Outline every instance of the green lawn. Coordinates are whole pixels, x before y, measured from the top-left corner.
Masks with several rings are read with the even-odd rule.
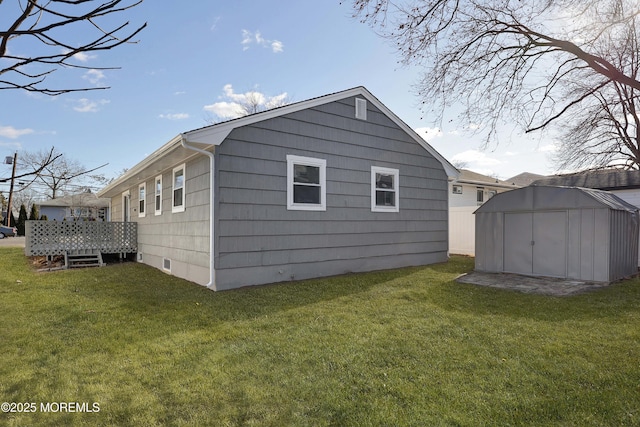
[[[626,281],[593,293],[564,298],[530,295],[454,283],[454,277],[473,268],[473,260],[456,256],[447,264],[297,282],[216,293],[134,262],[102,268],[34,274],[20,249],[2,249],[0,281],[0,402],[36,403],[36,413],[0,413],[0,425],[105,425],[150,426],[158,425],[383,426],[501,426],[514,425],[607,426],[640,425],[640,281]],[[41,404],[54,402],[98,403],[99,413],[41,412]]]

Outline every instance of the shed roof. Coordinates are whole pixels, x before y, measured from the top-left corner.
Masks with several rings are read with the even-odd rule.
[[[552,186],[529,186],[498,194],[494,196],[475,211],[475,213],[498,212],[513,212],[549,210],[561,210],[591,208],[604,208],[634,212],[638,210],[638,208],[626,202],[614,194],[606,191],[576,187]]]

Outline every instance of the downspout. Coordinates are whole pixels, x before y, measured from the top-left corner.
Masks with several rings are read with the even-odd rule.
[[[205,286],[210,289],[215,290],[216,280],[216,275],[214,263],[215,249],[214,241],[215,235],[214,211],[215,167],[215,162],[214,153],[187,144],[187,141],[184,135],[181,135],[181,145],[185,148],[208,156],[210,160],[210,216],[209,220],[210,230],[209,229],[210,237],[209,247],[210,259],[210,280]]]

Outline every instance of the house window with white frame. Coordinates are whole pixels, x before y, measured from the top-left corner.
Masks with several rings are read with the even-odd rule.
[[[139,203],[138,216],[141,217],[145,217],[146,213],[145,209],[146,205],[146,183],[143,183],[139,185],[139,192],[138,205]]]
[[[162,211],[162,175],[155,177],[155,197],[154,201],[155,207],[155,215],[161,215]]]
[[[395,169],[372,166],[371,169],[371,210],[374,212],[399,212],[399,170]]]
[[[462,185],[453,185],[452,188],[452,193],[455,194],[463,194],[463,189]]]
[[[483,204],[484,202],[484,187],[478,187],[477,190],[477,205],[479,206]]]
[[[183,212],[185,209],[185,165],[183,164],[173,169],[172,197],[172,212]]]
[[[326,160],[292,155],[287,155],[287,210],[301,210],[326,211]]]

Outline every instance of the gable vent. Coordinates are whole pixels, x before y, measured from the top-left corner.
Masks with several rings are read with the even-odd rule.
[[[367,118],[367,102],[365,99],[357,98],[355,100],[355,116],[357,119],[366,120]]]

